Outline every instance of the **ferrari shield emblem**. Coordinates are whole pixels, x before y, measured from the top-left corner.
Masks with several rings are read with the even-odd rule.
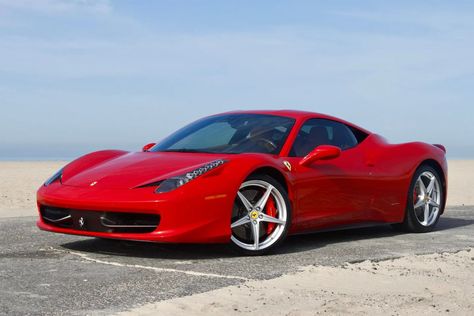
[[[283,162],[283,163],[290,172],[292,171],[292,166],[290,162],[286,161]]]

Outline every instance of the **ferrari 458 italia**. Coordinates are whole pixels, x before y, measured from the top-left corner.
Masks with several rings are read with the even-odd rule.
[[[120,239],[166,243],[228,243],[245,254],[261,254],[272,250],[284,241],[287,235],[354,226],[386,224],[412,232],[427,232],[433,230],[445,208],[447,185],[447,165],[444,146],[419,142],[392,145],[382,137],[341,119],[321,114],[296,111],[254,111],[224,113],[199,120],[181,129],[158,143],[147,144],[140,152],[108,150],[91,153],[70,163],[48,179],[38,191],[37,200],[40,217],[37,223],[40,229],[52,232],[113,239]]]

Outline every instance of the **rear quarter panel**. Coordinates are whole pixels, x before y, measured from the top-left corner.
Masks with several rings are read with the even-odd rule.
[[[367,164],[372,167],[371,175],[374,183],[373,189],[372,208],[384,215],[386,221],[391,222],[402,222],[404,217],[409,187],[415,172],[423,163],[437,164],[442,172],[441,176],[443,180],[445,188],[445,192],[447,192],[447,163],[444,151],[432,145],[426,143],[418,142],[399,144],[388,144],[385,139],[377,135],[371,135],[367,141],[368,149],[366,153]]]

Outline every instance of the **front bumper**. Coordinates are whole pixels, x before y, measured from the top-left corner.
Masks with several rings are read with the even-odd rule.
[[[207,186],[192,183],[175,191],[163,194],[154,194],[154,188],[126,189],[115,189],[89,188],[66,186],[56,182],[47,187],[41,187],[37,193],[38,207],[40,215],[37,225],[41,230],[60,233],[105,238],[170,243],[224,243],[229,242],[231,234],[230,225],[230,218],[234,197],[222,192],[233,192],[231,188]],[[156,215],[160,219],[155,229],[137,232],[133,230],[110,229],[104,223],[113,226],[114,222],[105,221],[98,225],[94,218],[101,218],[102,214],[129,214]],[[44,217],[44,207],[71,210],[71,225],[60,225]],[[93,225],[81,225],[77,222],[81,219],[85,221],[94,221]],[[118,224],[125,224],[119,221]]]

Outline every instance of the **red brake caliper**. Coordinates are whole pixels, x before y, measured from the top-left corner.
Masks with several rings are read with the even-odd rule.
[[[266,208],[266,214],[272,217],[276,217],[277,213],[277,210],[272,196],[270,198],[267,203]],[[276,224],[272,223],[267,223],[267,235],[271,234],[275,228],[276,226]]]

